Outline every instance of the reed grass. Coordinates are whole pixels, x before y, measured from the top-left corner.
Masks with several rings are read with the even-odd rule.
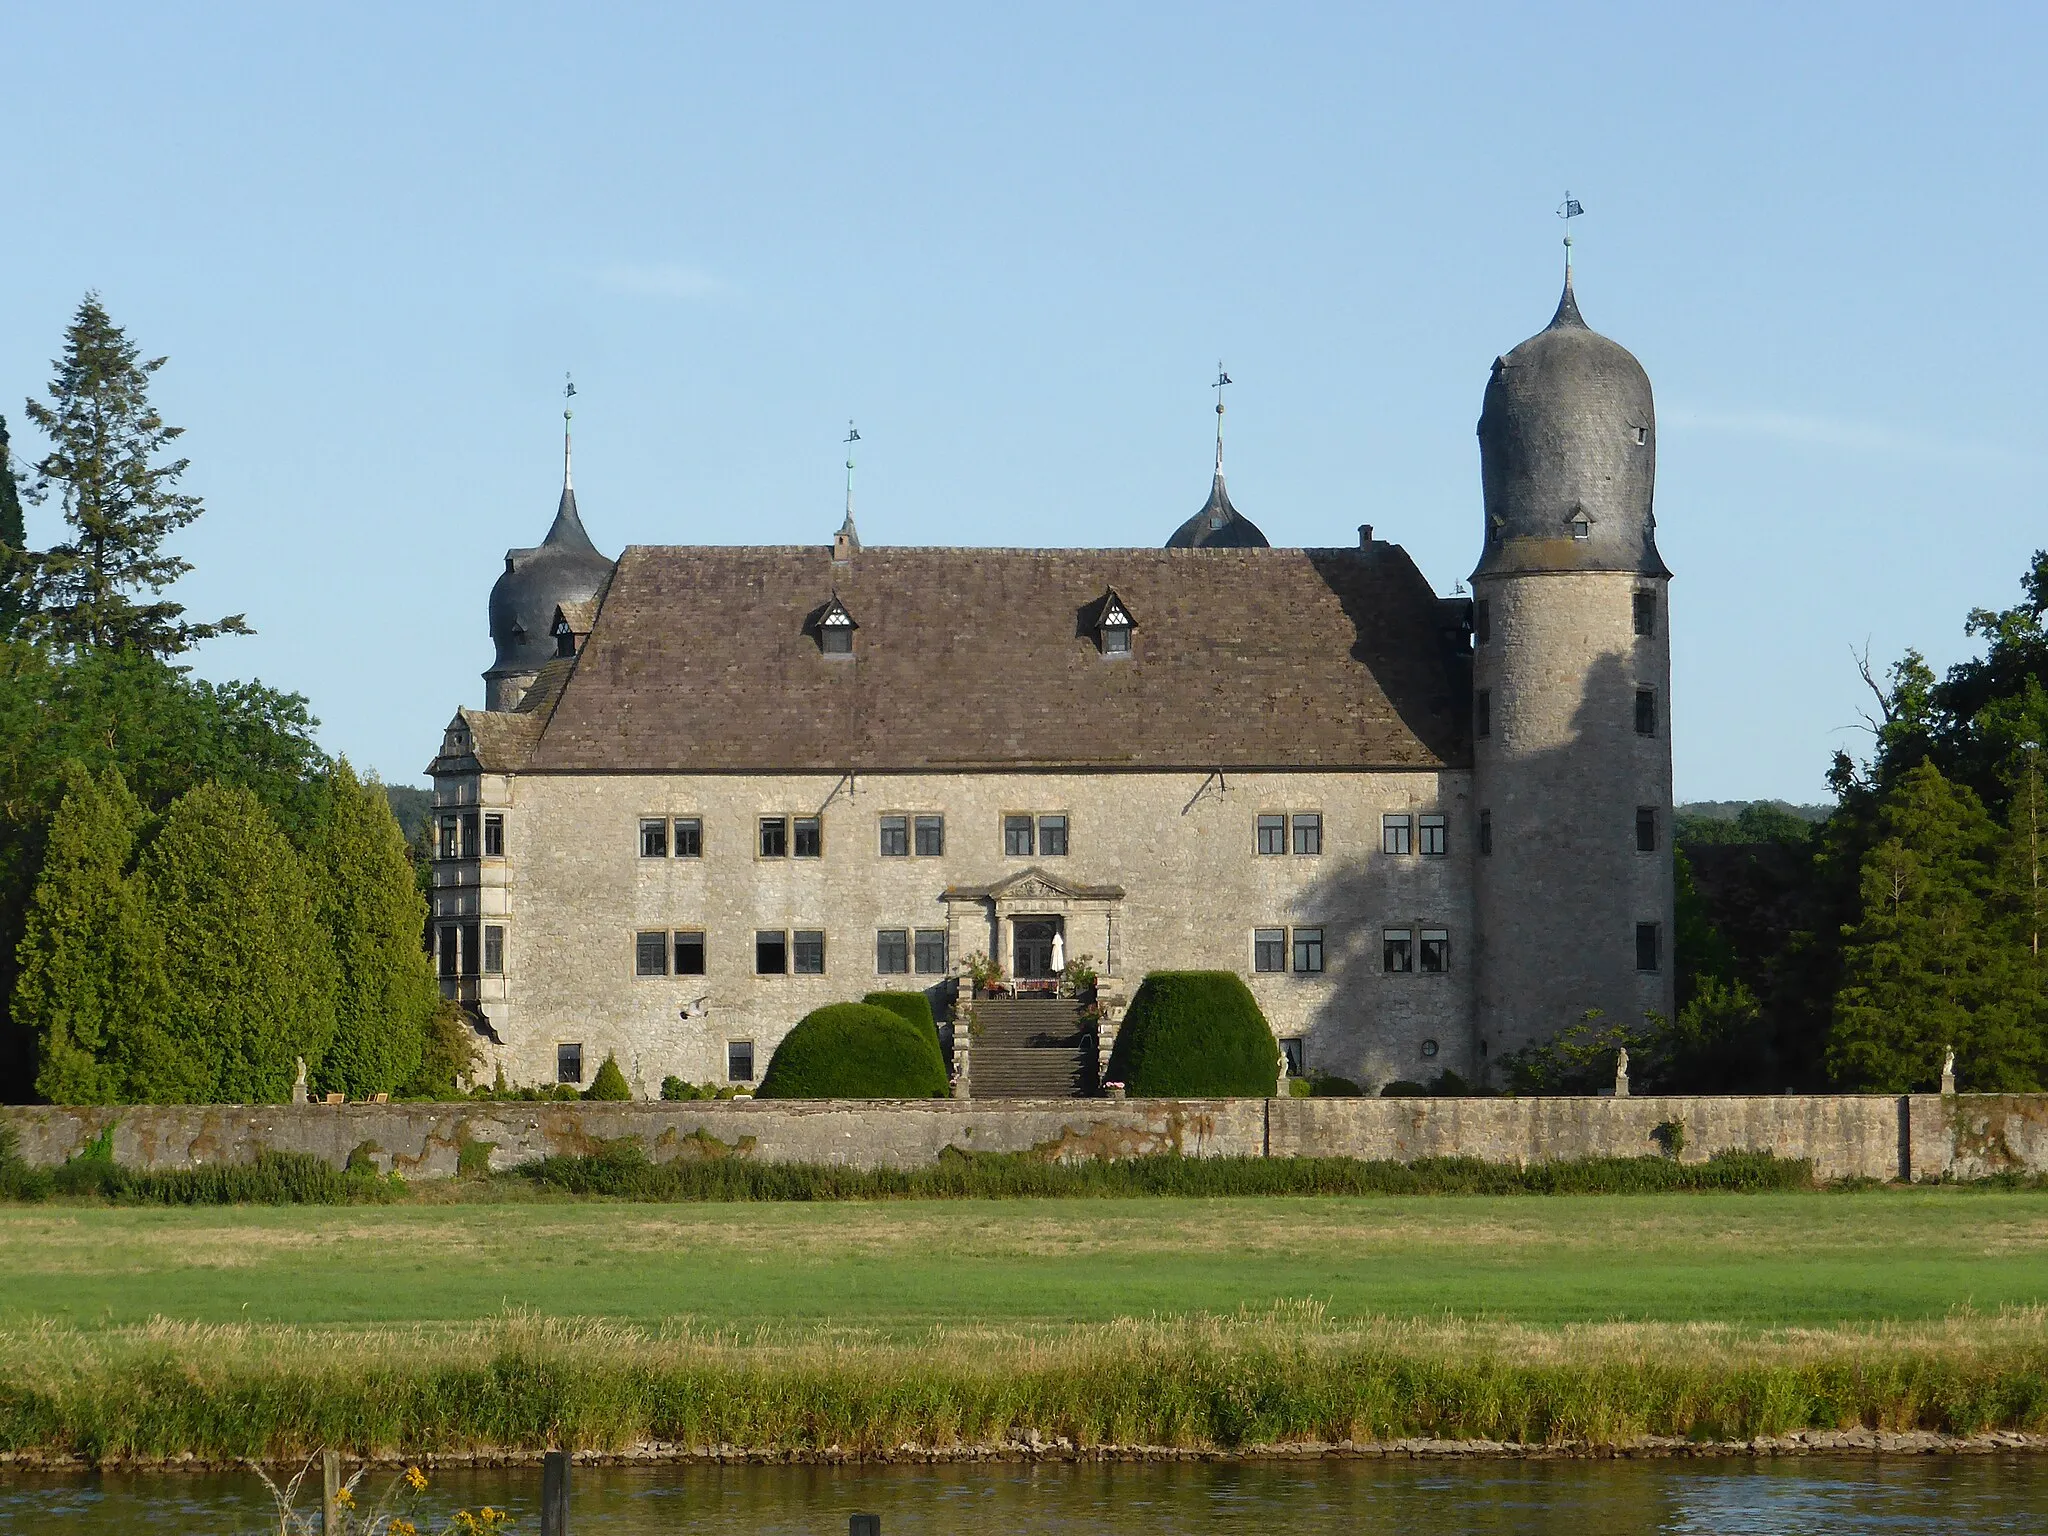
[[[851,1331],[767,1329],[745,1334],[503,1317],[490,1323],[355,1331],[156,1323],[126,1331],[36,1327],[0,1335],[0,1450],[92,1458],[297,1458],[322,1445],[387,1458],[564,1447],[603,1452],[646,1446],[882,1457],[910,1448],[998,1446],[1038,1437],[1058,1444],[1199,1450],[1416,1438],[1614,1446],[1657,1435],[1723,1442],[1812,1430],[2048,1431],[2048,1314],[2039,1308],[1925,1324],[1815,1330],[1751,1330],[1723,1325],[1617,1324],[1546,1329],[1453,1321],[1333,1323],[1316,1303],[1292,1303],[1268,1312],[1058,1328],[944,1328],[907,1341]]]

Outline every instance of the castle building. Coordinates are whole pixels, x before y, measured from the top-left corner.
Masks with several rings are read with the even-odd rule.
[[[585,533],[567,473],[555,523],[538,548],[511,551],[489,602],[494,654],[483,709],[458,709],[435,758],[434,935],[444,991],[469,1006],[492,1065],[512,1083],[585,1082],[609,1053],[643,1096],[672,1075],[693,1083],[749,1083],[809,1009],[876,990],[924,989],[942,1020],[973,999],[976,974],[1082,1027],[1056,988],[1063,967],[1085,960],[1113,1030],[1119,1003],[1154,969],[1224,969],[1242,974],[1275,1030],[1288,1069],[1376,1085],[1451,1071],[1480,1082],[1500,1056],[1592,1015],[1625,1022],[1672,1010],[1668,601],[1652,511],[1656,431],[1649,379],[1628,351],[1585,326],[1568,278],[1551,325],[1494,362],[1479,424],[1485,521],[1470,596],[1439,597],[1403,549],[1360,528],[1355,546],[1275,549],[1226,494],[1220,442],[1209,502],[1159,549],[862,548],[850,513],[829,546],[635,546],[607,562]],[[1019,1002],[989,1000],[952,1042],[962,1092],[1090,1091],[1102,1041],[1050,1035],[1074,1066],[1051,1087],[1016,1068],[1029,1042],[985,1035]]]

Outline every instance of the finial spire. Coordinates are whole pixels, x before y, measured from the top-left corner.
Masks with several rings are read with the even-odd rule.
[[[1217,391],[1217,402],[1215,408],[1217,418],[1216,433],[1215,474],[1220,480],[1223,473],[1223,419],[1225,412],[1223,389],[1233,382],[1219,359],[1218,376],[1212,387]]]
[[[847,435],[843,441],[848,445],[848,454],[845,465],[846,471],[846,491],[845,514],[849,526],[853,516],[853,482],[855,466],[854,452],[850,445],[861,440],[860,435],[853,421],[849,418]]]
[[[566,371],[564,392],[565,406],[563,414],[564,426],[564,491],[573,489],[571,444],[571,423],[574,411],[565,403],[574,398],[577,392],[570,375]]]
[[[1566,283],[1569,288],[1571,273],[1571,251],[1573,243],[1570,226],[1570,219],[1583,215],[1584,210],[1581,202],[1573,198],[1567,189],[1563,202],[1557,210],[1557,214],[1566,226],[1563,239]]]

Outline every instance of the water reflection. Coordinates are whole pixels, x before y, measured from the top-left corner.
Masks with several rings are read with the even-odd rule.
[[[1641,1536],[1775,1536],[2048,1531],[2048,1463],[2024,1455],[1871,1459],[1714,1460],[956,1466],[831,1468],[693,1467],[575,1469],[573,1526],[578,1536],[638,1536],[687,1531],[719,1536],[840,1536],[855,1509],[881,1513],[886,1536],[964,1536],[1046,1532],[1065,1536],[1200,1532],[1218,1536],[1396,1531],[1408,1536]],[[276,1526],[269,1495],[253,1475],[110,1475],[0,1477],[0,1530],[94,1536],[251,1536]],[[488,1502],[511,1510],[528,1536],[537,1530],[538,1469],[442,1470],[420,1504],[433,1518]],[[388,1473],[371,1472],[368,1491],[381,1493]]]

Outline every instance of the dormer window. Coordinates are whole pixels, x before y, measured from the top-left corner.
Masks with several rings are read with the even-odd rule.
[[[849,656],[853,654],[854,631],[859,627],[845,607],[835,595],[814,620],[815,631],[821,652],[826,655]]]
[[[552,631],[556,644],[556,657],[567,658],[575,656],[577,649],[577,638],[573,629],[565,619],[558,617]]]
[[[1094,629],[1099,650],[1103,656],[1115,658],[1132,656],[1135,622],[1128,608],[1112,587],[1097,602]]]
[[[1568,520],[1570,535],[1574,540],[1583,541],[1590,538],[1591,519],[1582,506],[1574,506]]]

